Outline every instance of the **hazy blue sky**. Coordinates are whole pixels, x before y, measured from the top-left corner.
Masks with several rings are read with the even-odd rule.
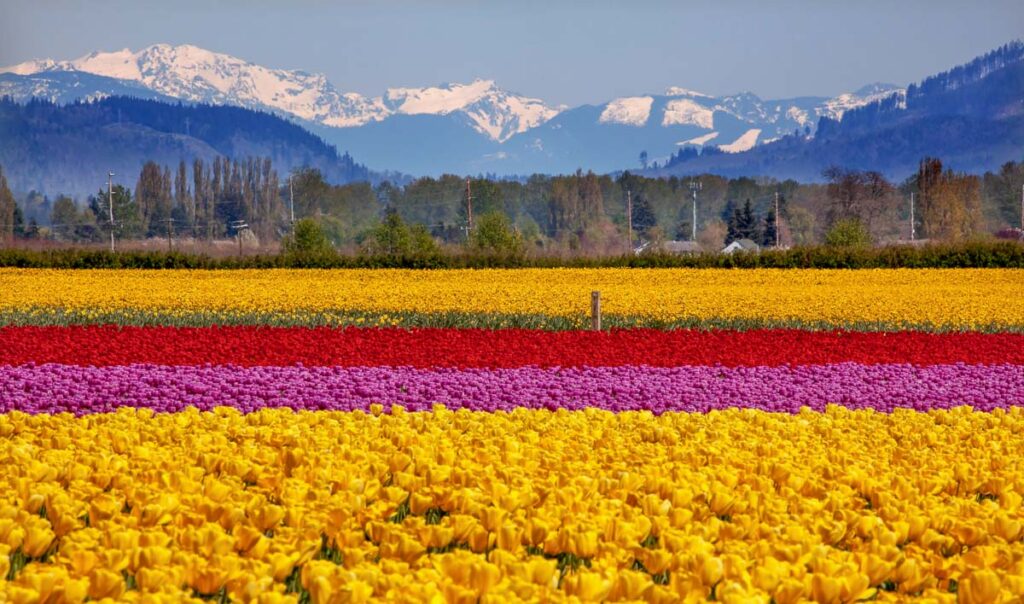
[[[504,88],[557,103],[599,102],[616,96],[654,92],[676,85],[718,95],[748,90],[767,98],[804,95],[833,95],[875,81],[905,84],[955,65],[1024,34],[1023,0],[966,1],[872,0],[833,1],[601,2],[520,1],[516,2],[425,1],[331,2],[322,1],[218,0],[110,1],[2,0],[0,7],[0,65],[35,58],[70,59],[97,49],[139,48],[158,42],[189,43],[272,67],[324,72],[340,90],[375,95],[392,86],[417,86],[492,77]]]

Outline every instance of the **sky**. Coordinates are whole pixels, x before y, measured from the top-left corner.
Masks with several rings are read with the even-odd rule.
[[[662,92],[671,85],[717,95],[751,91],[764,98],[837,95],[876,81],[904,85],[953,66],[1024,35],[1024,3],[1019,0],[950,1],[946,0],[769,1],[763,0],[673,1],[571,1],[365,0],[344,2],[247,0],[77,0],[1,0],[0,5],[0,66],[35,58],[71,59],[95,50],[138,49],[155,43],[192,44],[270,67],[325,73],[338,90],[377,96],[387,88],[494,79],[502,88],[557,104],[599,103],[616,97]]]

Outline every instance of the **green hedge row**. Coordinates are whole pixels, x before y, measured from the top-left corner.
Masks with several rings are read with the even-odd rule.
[[[0,249],[0,267],[83,269],[102,268],[175,269],[304,268],[485,268],[553,267],[725,268],[1024,268],[1024,244],[1004,241],[970,243],[957,245],[901,246],[857,249],[806,247],[730,255],[706,254],[685,256],[661,254],[591,258],[525,257],[499,257],[469,254],[438,255],[423,257],[403,257],[325,254],[310,256],[294,255],[223,257],[218,258],[174,252],[117,252],[77,249],[36,250]]]

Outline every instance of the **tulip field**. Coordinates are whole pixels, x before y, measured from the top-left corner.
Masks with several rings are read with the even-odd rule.
[[[606,601],[771,603],[889,601],[1010,604],[1024,597],[1024,269],[819,269],[141,270],[0,269],[0,602],[595,602]],[[605,331],[586,331],[592,289],[602,291]]]

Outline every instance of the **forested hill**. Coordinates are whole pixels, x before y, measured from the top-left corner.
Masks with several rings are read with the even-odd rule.
[[[169,103],[125,97],[109,97],[101,100],[62,105],[40,100],[18,103],[8,98],[0,99],[0,157],[12,189],[21,191],[36,190],[51,194],[63,193],[82,196],[94,193],[105,183],[107,172],[135,177],[147,160],[164,165],[176,165],[182,160],[189,162],[197,158],[210,162],[215,157],[269,157],[283,174],[295,167],[317,167],[328,181],[338,184],[371,179],[369,170],[299,126],[269,113],[235,107],[198,104]]]
[[[1014,42],[965,64],[923,80],[920,84],[909,86],[905,94],[897,94],[845,113],[841,121],[822,117],[814,137],[792,136],[740,153],[681,154],[656,174],[677,176],[705,172],[727,175],[769,175],[802,180],[820,180],[824,169],[834,164],[854,169],[878,171],[894,178],[903,178],[916,171],[920,158],[927,156],[940,157],[953,169],[979,173],[996,169],[1005,162],[1024,159],[1024,42]]]

